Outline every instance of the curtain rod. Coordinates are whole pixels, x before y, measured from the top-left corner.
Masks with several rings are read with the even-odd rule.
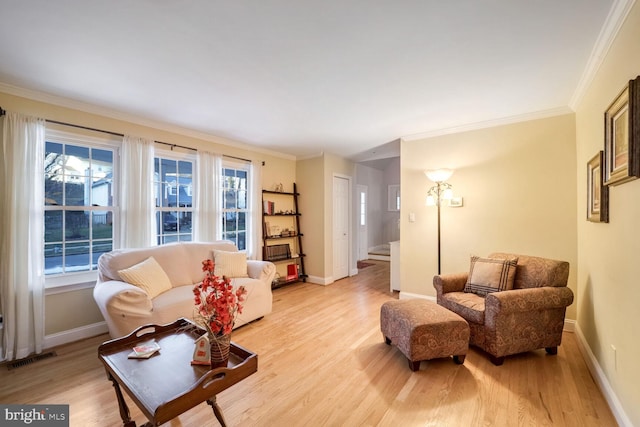
[[[66,126],[73,127],[81,129],[99,132],[115,136],[124,137],[124,134],[95,128],[53,120],[45,119],[46,122]],[[156,140],[153,142],[160,144],[166,145],[172,148],[180,148],[193,151],[198,151],[197,149],[176,144]],[[225,157],[243,161],[250,163],[253,161],[252,160],[239,157],[228,155],[222,155]],[[7,111],[0,107],[0,117],[5,115]]]

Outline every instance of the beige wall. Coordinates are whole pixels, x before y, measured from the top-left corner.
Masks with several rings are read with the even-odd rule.
[[[606,224],[585,221],[586,191],[586,164],[604,145],[604,111],[630,79],[634,79],[640,72],[640,4],[636,3],[576,111],[577,137],[578,249],[579,270],[578,275],[578,299],[577,316],[578,326],[633,425],[640,425],[640,365],[638,361],[640,354],[640,342],[637,331],[637,318],[640,289],[638,282],[640,275],[640,264],[637,257],[640,252],[640,240],[637,230],[640,213],[640,179],[610,188],[610,222]]]
[[[577,266],[576,230],[575,123],[573,114],[559,116],[420,140],[401,142],[401,292],[435,296],[432,279],[437,272],[437,209],[425,205],[426,192],[433,185],[422,172],[426,169],[448,167],[456,170],[450,180],[455,195],[464,197],[464,205],[460,208],[443,207],[441,213],[441,260],[443,273],[468,271],[470,254],[485,256],[494,251],[502,251],[541,256],[568,261],[571,265],[569,285],[575,294]],[[576,319],[576,303],[567,310],[567,318]],[[415,213],[416,222],[409,222],[409,213]]]
[[[325,154],[317,157],[298,161],[296,170],[298,187],[301,194],[301,227],[304,234],[303,243],[306,255],[305,266],[311,282],[323,284],[330,284],[333,280],[333,236],[332,232],[333,214],[333,176],[336,175],[352,178],[352,186],[355,185],[355,163],[335,155]],[[353,254],[352,263],[355,267],[356,258]]]
[[[0,106],[6,110],[30,115],[114,132],[134,135],[193,148],[249,159],[261,169],[263,187],[270,187],[276,183],[283,183],[285,191],[291,191],[295,176],[296,167],[295,160],[289,156],[253,150],[249,146],[222,138],[198,134],[185,130],[182,134],[180,129],[168,125],[146,126],[95,114],[54,105],[0,92]],[[92,296],[92,289],[83,289],[74,291],[56,294],[48,294],[45,298],[45,335],[63,333],[72,329],[82,328],[103,320]],[[71,131],[82,132],[68,127],[57,127]],[[261,166],[263,160],[265,165]]]
[[[299,202],[301,217],[301,231],[304,235],[302,239],[305,255],[305,271],[311,281],[317,281],[323,277],[324,261],[323,238],[325,230],[324,223],[324,211],[323,206],[325,189],[321,178],[323,174],[323,156],[298,161],[296,168],[296,182],[300,193]]]

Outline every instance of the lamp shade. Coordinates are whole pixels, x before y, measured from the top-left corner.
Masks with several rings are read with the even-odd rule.
[[[425,170],[425,174],[431,181],[436,182],[443,182],[449,179],[452,175],[454,171],[451,169],[438,169],[434,170]]]

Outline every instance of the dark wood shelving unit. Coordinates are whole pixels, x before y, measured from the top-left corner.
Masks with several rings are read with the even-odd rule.
[[[262,190],[263,211],[263,259],[278,264],[288,262],[287,273],[293,264],[296,271],[295,277],[291,274],[278,277],[272,284],[272,288],[278,287],[299,282],[305,282],[308,277],[305,272],[304,261],[305,256],[302,245],[302,239],[303,235],[300,231],[300,215],[298,201],[299,194],[295,183],[293,183],[293,192],[285,192],[266,190]],[[291,228],[288,235],[283,232],[274,235],[268,224],[269,218],[284,218],[296,219],[290,223]],[[293,208],[285,211],[271,211],[267,204],[271,202],[276,206],[272,199],[276,200],[290,198],[291,201],[283,203],[286,205],[292,201]]]

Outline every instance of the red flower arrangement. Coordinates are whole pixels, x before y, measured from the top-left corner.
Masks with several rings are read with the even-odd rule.
[[[247,292],[244,286],[240,286],[234,293],[230,279],[224,276],[221,278],[214,274],[214,262],[209,259],[202,261],[202,270],[207,273],[201,283],[194,286],[193,290],[196,309],[195,317],[197,322],[206,328],[210,336],[228,335],[232,331],[237,315],[242,313],[243,304]]]

